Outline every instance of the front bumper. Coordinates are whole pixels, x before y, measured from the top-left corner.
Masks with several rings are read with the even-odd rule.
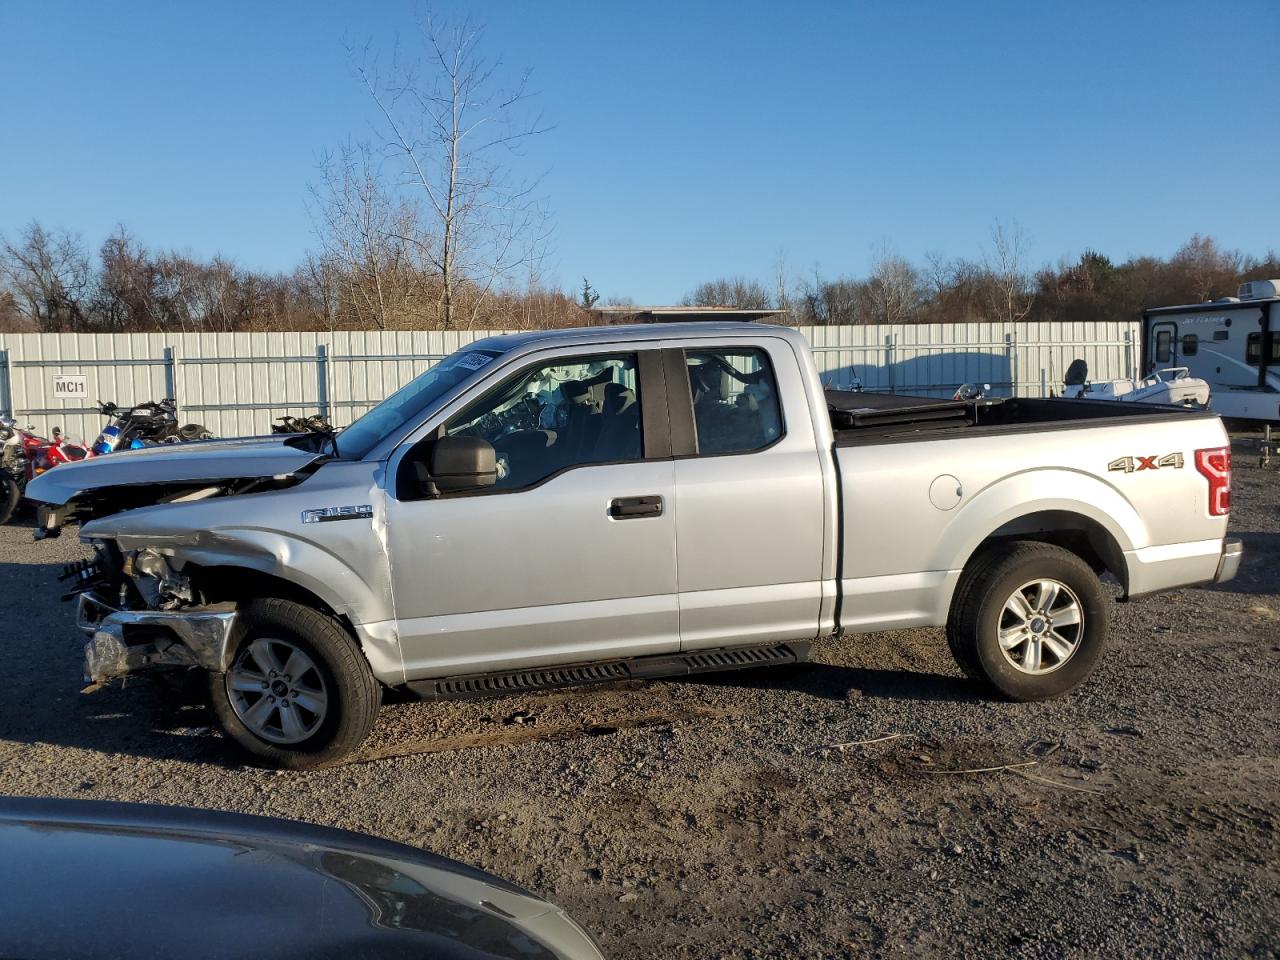
[[[169,611],[126,611],[114,610],[88,594],[81,594],[77,619],[78,626],[91,637],[85,644],[85,680],[100,683],[144,670],[165,667],[199,667],[216,672],[226,672],[234,651],[233,635],[237,614],[234,605],[229,604]]]
[[[1243,555],[1243,545],[1241,540],[1237,538],[1227,538],[1224,542],[1222,554],[1215,577],[1214,582],[1219,583],[1232,580],[1237,574]]]

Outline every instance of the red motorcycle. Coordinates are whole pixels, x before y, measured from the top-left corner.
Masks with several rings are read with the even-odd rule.
[[[36,476],[60,464],[84,459],[93,455],[89,447],[66,440],[57,426],[53,430],[51,440],[41,437],[28,430],[18,428],[15,421],[9,418],[0,418],[0,523],[6,523],[16,511],[23,497],[27,483]]]

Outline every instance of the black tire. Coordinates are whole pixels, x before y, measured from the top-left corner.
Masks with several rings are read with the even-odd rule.
[[[176,439],[185,442],[210,439],[212,438],[212,434],[207,427],[202,424],[196,423],[187,423],[178,428]]]
[[[0,524],[7,523],[16,512],[21,501],[21,490],[15,480],[4,470],[0,469]]]
[[[962,576],[953,599],[946,634],[952,654],[963,671],[1001,697],[1016,701],[1034,701],[1055,698],[1077,687],[1089,677],[1106,648],[1110,633],[1109,602],[1093,569],[1077,555],[1059,546],[1033,541],[1012,541],[993,546],[972,559]],[[1005,606],[1022,586],[1041,580],[1055,581],[1073,594],[1082,615],[1073,651],[1063,661],[1048,665],[1048,672],[1028,673],[1013,662],[1017,653],[1005,654],[998,639],[1002,622],[1008,624]]]
[[[261,765],[291,769],[312,769],[340,761],[358,749],[372,727],[381,703],[381,689],[355,639],[338,621],[300,603],[268,597],[250,602],[241,608],[233,667],[245,657],[250,643],[267,637],[297,646],[311,658],[323,682],[329,704],[316,730],[304,740],[286,745],[274,743],[251,730],[236,712],[228,684],[229,674],[209,673],[209,694],[213,710],[226,735]]]

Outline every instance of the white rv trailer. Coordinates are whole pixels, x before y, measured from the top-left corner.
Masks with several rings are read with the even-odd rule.
[[[1212,392],[1210,408],[1223,417],[1272,421],[1280,419],[1280,280],[1259,280],[1240,285],[1239,296],[1190,305],[1152,308],[1143,312],[1144,370],[1148,373],[1164,368],[1187,367],[1190,376],[1208,381]]]

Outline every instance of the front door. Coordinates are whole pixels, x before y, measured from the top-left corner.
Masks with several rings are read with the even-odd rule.
[[[674,467],[662,442],[667,425],[658,351],[601,353],[597,351],[529,360],[444,422],[445,434],[480,436],[495,445],[500,476],[493,489],[416,500],[407,468],[429,454],[429,439],[404,455],[388,503],[388,537],[395,610],[408,680],[675,651],[680,643],[675,557]]]

